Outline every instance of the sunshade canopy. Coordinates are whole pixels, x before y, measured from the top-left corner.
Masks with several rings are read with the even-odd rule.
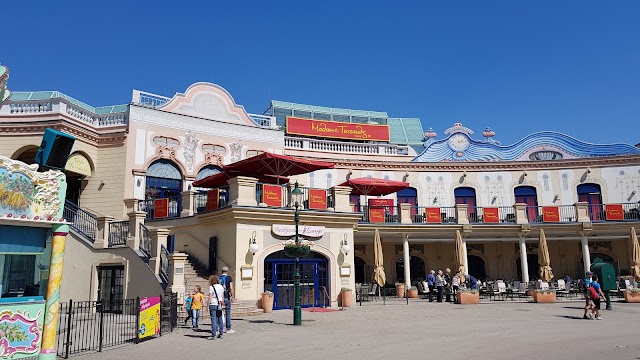
[[[550,264],[550,259],[548,247],[545,234],[543,229],[540,229],[539,242],[538,251],[539,271],[540,279],[545,282],[549,282],[554,278]]]
[[[365,177],[365,178],[350,179],[339,185],[353,188],[351,195],[360,195],[381,196],[390,194],[404,189],[410,187],[409,183],[397,181],[372,178]]]
[[[212,188],[218,188],[226,185],[228,181],[232,178],[239,176],[256,176],[255,174],[249,174],[232,171],[224,171],[217,174],[212,175],[200,180],[194,182],[193,185],[197,187]],[[257,176],[257,177],[259,182],[263,183],[272,184],[285,184],[289,183],[289,179],[285,177],[280,177],[268,175]]]
[[[630,238],[632,250],[632,274],[636,281],[640,281],[640,244],[638,240],[635,228],[631,226],[630,233]]]
[[[266,152],[231,164],[224,167],[224,170],[240,172],[245,174],[266,175],[285,177],[312,172],[317,170],[330,169],[335,166],[331,163],[301,158],[285,155],[281,155]]]

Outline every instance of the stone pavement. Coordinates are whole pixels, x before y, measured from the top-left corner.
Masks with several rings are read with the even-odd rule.
[[[540,304],[520,302],[483,300],[479,305],[457,305],[414,300],[409,305],[396,301],[387,304],[371,303],[341,311],[322,313],[303,312],[303,326],[292,327],[292,311],[282,310],[258,316],[234,320],[235,334],[226,334],[222,340],[207,340],[209,326],[202,326],[199,332],[183,328],[160,338],[98,353],[80,355],[83,359],[92,360],[129,359],[146,360],[201,358],[206,359],[318,359],[401,359],[424,358],[459,359],[526,359],[530,358],[555,359],[639,359],[640,353],[640,304],[613,303],[613,311],[603,311],[604,320],[582,320],[583,302],[562,300],[555,304]]]

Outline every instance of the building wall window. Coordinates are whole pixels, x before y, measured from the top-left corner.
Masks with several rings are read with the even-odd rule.
[[[589,212],[591,220],[594,221],[605,220],[606,218],[604,211],[600,185],[591,183],[583,184],[577,186],[578,202],[587,202],[589,205]]]
[[[249,157],[253,157],[258,155],[264,153],[264,151],[258,150],[248,150],[246,151],[246,155],[249,159]]]
[[[476,194],[475,189],[468,187],[461,187],[454,189],[455,204],[467,204],[468,208],[468,216],[470,221],[477,222],[478,220],[477,212],[476,207]]]
[[[226,149],[224,146],[211,144],[203,144],[202,147],[202,151],[205,153],[210,153],[215,154],[222,155],[226,154]]]
[[[162,136],[158,136],[153,138],[153,143],[156,145],[161,146],[174,147],[178,147],[180,143],[179,142],[179,141],[175,139]]]
[[[533,222],[538,216],[538,208],[537,195],[535,187],[529,186],[519,186],[514,189],[515,202],[527,204],[527,214],[529,222]]]

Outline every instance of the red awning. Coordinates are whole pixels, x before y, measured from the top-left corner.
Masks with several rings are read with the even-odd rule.
[[[397,181],[371,178],[366,177],[362,178],[350,179],[339,185],[342,186],[347,186],[353,188],[351,194],[354,195],[384,196],[404,189],[410,187],[409,183]]]
[[[254,177],[254,174],[250,174],[228,171],[223,171],[223,172],[209,176],[203,179],[195,181],[192,185],[197,187],[212,188],[219,188],[225,186],[230,179],[239,176],[250,176]],[[289,179],[285,177],[280,177],[268,175],[257,176],[259,182],[263,183],[272,184],[285,184],[289,183]]]
[[[225,171],[235,171],[240,172],[248,176],[267,175],[285,177],[312,172],[317,170],[330,169],[335,166],[331,163],[290,156],[286,155],[282,155],[265,152],[256,156],[233,163],[224,167]]]

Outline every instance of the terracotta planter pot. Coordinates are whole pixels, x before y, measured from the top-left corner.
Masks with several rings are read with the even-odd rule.
[[[341,293],[340,300],[341,298],[341,306],[344,307],[351,307],[352,305],[352,291],[350,290],[344,291],[346,290],[342,290]]]
[[[273,293],[263,293],[262,296],[261,302],[262,308],[264,313],[271,313],[273,310],[274,297]]]
[[[479,302],[479,292],[476,292],[460,291],[458,292],[457,293],[458,303],[463,305],[474,304],[478,304]]]
[[[626,290],[624,292],[624,296],[625,302],[630,303],[640,303],[640,292],[633,292]]]
[[[556,301],[556,293],[554,292],[549,293],[539,292],[534,292],[533,298],[536,303],[555,303]]]
[[[408,298],[418,298],[418,290],[416,289],[409,289],[408,291],[407,289],[407,294]]]
[[[401,285],[396,285],[396,292],[398,297],[403,298],[405,295],[405,285],[403,284],[399,284]]]

